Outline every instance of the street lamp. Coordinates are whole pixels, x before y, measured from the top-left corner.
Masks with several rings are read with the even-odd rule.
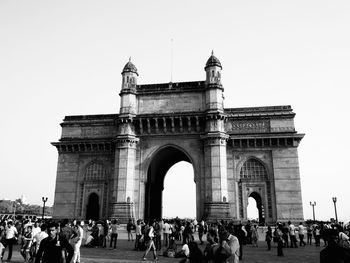
[[[48,198],[46,197],[42,197],[43,205],[42,215],[42,219],[44,219],[45,205],[46,201],[47,203]]]
[[[315,212],[314,207],[316,206],[316,202],[315,201],[313,202],[310,201],[310,205],[312,206],[313,210],[313,220],[315,223]]]
[[[336,205],[337,199],[336,197],[332,197],[333,202],[334,204],[335,214],[336,222],[338,222],[337,213]]]

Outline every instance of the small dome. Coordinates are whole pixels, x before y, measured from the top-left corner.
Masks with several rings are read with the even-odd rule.
[[[212,53],[208,60],[207,61],[205,68],[206,70],[209,67],[213,66],[217,66],[221,68],[222,70],[222,67],[220,62],[214,55],[212,50]]]
[[[138,74],[136,66],[131,62],[131,58],[129,58],[129,62],[125,65],[123,69],[122,74],[126,72],[132,72],[137,74],[138,77]]]

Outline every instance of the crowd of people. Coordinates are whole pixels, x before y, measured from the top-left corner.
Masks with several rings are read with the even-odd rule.
[[[159,255],[167,257],[177,257],[182,262],[230,262],[237,263],[243,258],[243,245],[250,245],[257,248],[260,235],[265,236],[268,250],[271,250],[271,242],[276,244],[278,256],[284,256],[283,249],[294,248],[310,245],[321,246],[321,239],[325,248],[321,252],[321,262],[349,262],[341,260],[350,258],[349,237],[350,225],[344,226],[337,224],[320,224],[312,223],[306,224],[302,222],[295,226],[292,222],[278,223],[273,226],[261,227],[248,221],[245,225],[224,221],[208,222],[193,220],[182,220],[178,218],[171,220],[154,220],[150,222],[142,220],[133,221],[131,218],[126,225],[127,240],[132,243],[131,248],[137,251],[144,251],[141,260],[147,260],[148,255],[151,251],[156,262]],[[66,219],[58,222],[52,220],[28,219],[16,220],[6,219],[0,221],[0,244],[1,262],[7,249],[7,261],[11,261],[14,244],[20,244],[20,252],[25,262],[46,263],[64,262],[71,263],[80,263],[80,246],[116,249],[118,242],[118,233],[121,227],[117,219],[96,221],[92,220],[82,221]],[[196,231],[198,235],[198,240],[194,240]],[[202,240],[205,235],[206,240]]]

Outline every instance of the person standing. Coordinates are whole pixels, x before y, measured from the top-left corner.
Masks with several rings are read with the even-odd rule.
[[[205,227],[204,221],[203,220],[199,223],[198,228],[198,233],[200,244],[203,244],[203,242],[202,238],[204,233]]]
[[[299,246],[306,246],[306,243],[304,241],[305,232],[305,228],[302,222],[301,221],[298,227],[299,239]]]
[[[73,230],[74,234],[70,241],[74,250],[73,257],[71,263],[75,263],[80,262],[80,248],[82,243],[83,231],[80,221],[77,221],[75,225],[73,226]]]
[[[258,247],[258,239],[259,237],[257,225],[254,225],[252,228],[251,232],[251,236],[252,244],[253,246]]]
[[[291,223],[291,221],[288,221],[289,230],[289,234],[291,243],[291,246],[289,247],[294,248],[292,247],[296,248],[298,247],[297,244],[297,240],[295,234],[295,228],[294,224]]]
[[[29,261],[31,257],[30,253],[30,249],[32,245],[33,239],[32,229],[32,225],[28,225],[25,229],[23,235],[23,241],[22,246],[20,250],[20,252],[25,261],[25,262],[29,262]]]
[[[48,227],[48,234],[49,236],[41,241],[40,245],[35,258],[35,263],[54,263],[71,262],[73,255],[74,251],[72,247],[67,240],[67,239],[60,235],[58,235],[58,223],[51,223]]]
[[[308,224],[307,227],[307,243],[308,245],[312,245],[312,241],[313,229],[311,224]]]
[[[154,229],[154,238],[155,244],[157,251],[161,250],[161,223],[156,220],[154,220],[154,225],[153,223]]]
[[[276,227],[276,236],[275,234],[278,243],[277,248],[277,256],[284,256],[283,251],[283,241],[284,243],[283,234],[283,230],[282,232],[283,228],[282,225],[278,224]]]
[[[7,261],[11,261],[12,256],[13,246],[15,243],[17,239],[18,232],[16,228],[16,227],[13,226],[13,222],[12,221],[8,221],[7,225],[5,228],[5,239],[3,252],[2,257],[3,259],[3,255],[6,249],[7,246],[8,248],[8,252]]]
[[[268,249],[270,252],[271,248],[272,234],[272,230],[270,226],[268,226],[268,228],[266,232],[265,242],[266,241],[267,243]]]
[[[127,227],[128,241],[134,241],[134,240],[132,232],[133,228],[134,230],[134,225],[131,218],[130,218],[127,224],[126,229]]]
[[[164,246],[167,247],[168,247],[169,243],[169,235],[171,234],[171,230],[170,225],[168,222],[169,221],[165,221],[163,226],[163,230]]]
[[[118,227],[117,220],[115,219],[113,219],[111,225],[111,236],[110,245],[110,249],[112,249],[112,243],[113,245],[113,249],[116,249],[116,247],[118,236]]]
[[[135,250],[137,251],[141,249],[141,244],[140,240],[142,235],[142,228],[141,221],[139,218],[136,223],[135,231],[136,235],[135,240]]]
[[[46,232],[46,228],[47,228],[46,224],[42,224],[40,228],[41,231],[38,233],[34,235],[33,239],[33,243],[34,243],[36,247],[35,246],[34,258],[36,254],[39,249],[41,241],[45,238],[49,236],[48,235]]]

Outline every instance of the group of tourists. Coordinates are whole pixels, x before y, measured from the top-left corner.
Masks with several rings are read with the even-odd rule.
[[[0,220],[0,263],[3,262],[3,258],[7,249],[7,261],[10,262],[12,258],[13,246],[17,244],[20,245],[20,252],[25,262],[46,263],[59,263],[63,262],[76,263],[80,262],[80,248],[82,241],[83,230],[79,221],[74,220],[71,226],[67,219],[59,223],[49,220],[42,220],[36,219],[32,221],[31,219],[23,219],[19,220],[13,219]]]
[[[321,262],[349,262],[340,260],[349,259],[350,245],[349,239],[350,225],[344,226],[337,224],[306,224],[302,222],[295,226],[292,222],[278,223],[274,226],[261,227],[248,221],[247,224],[236,224],[222,220],[208,223],[204,221],[190,220],[182,220],[178,218],[170,220],[156,220],[150,221],[138,220],[134,222],[131,218],[126,225],[120,225],[117,219],[96,221],[92,220],[82,221],[65,219],[59,222],[55,222],[51,220],[30,219],[14,220],[10,219],[0,220],[0,263],[7,249],[7,261],[11,261],[14,243],[20,245],[20,252],[25,262],[46,263],[56,263],[60,262],[75,263],[80,262],[80,246],[95,247],[117,249],[118,233],[122,227],[126,228],[128,242],[133,242],[132,248],[136,251],[144,251],[141,260],[147,260],[148,253],[152,252],[153,260],[157,261],[159,255],[179,258],[180,262],[232,262],[236,263],[243,258],[243,247],[250,244],[254,247],[258,247],[259,236],[265,234],[265,240],[267,244],[267,249],[271,251],[271,244],[275,243],[277,247],[277,256],[284,256],[283,249],[294,248],[309,245],[321,246],[321,239],[325,248],[321,252]],[[198,235],[198,240],[194,240],[196,231]]]

